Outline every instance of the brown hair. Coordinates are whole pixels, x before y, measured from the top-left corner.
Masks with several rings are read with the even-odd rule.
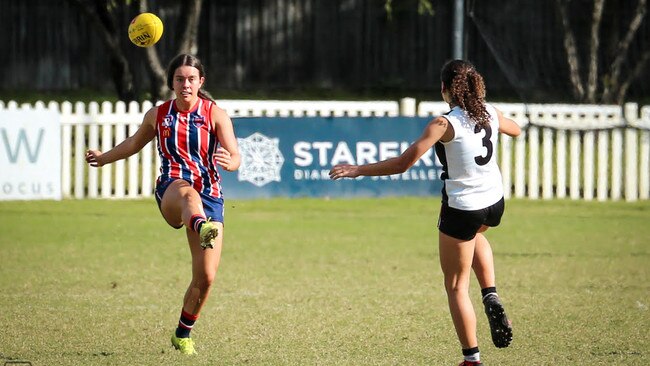
[[[197,57],[190,54],[179,54],[171,60],[167,68],[167,86],[173,91],[173,77],[176,69],[182,66],[188,66],[195,67],[199,72],[199,77],[205,77],[204,67],[201,62]],[[201,98],[213,100],[213,99],[209,93],[202,89],[200,89],[197,95]]]
[[[462,60],[453,60],[447,62],[443,67],[441,71],[441,81],[449,93],[452,103],[464,109],[469,115],[479,126],[489,126],[490,116],[485,106],[485,99],[486,91],[484,81],[481,75],[470,62]]]

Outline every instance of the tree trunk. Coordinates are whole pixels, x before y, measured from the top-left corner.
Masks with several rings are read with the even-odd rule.
[[[182,1],[181,19],[179,23],[180,27],[184,30],[181,36],[177,53],[188,53],[196,55],[198,51],[198,28],[200,17],[202,4],[202,0]]]
[[[615,103],[614,95],[620,93],[619,84],[620,75],[622,66],[627,57],[630,46],[646,14],[647,10],[646,5],[648,0],[639,0],[634,15],[624,39],[620,42],[614,60],[610,66],[608,73],[604,79],[603,88],[602,103]],[[617,100],[622,100],[619,94],[616,97]]]
[[[190,53],[195,55],[198,51],[198,26],[201,12],[202,0],[190,0],[181,2],[181,18],[178,26],[184,30],[178,43],[179,45],[176,54],[185,53]],[[169,99],[172,95],[166,84],[166,71],[156,51],[155,47],[150,47],[146,50],[147,62],[147,66],[151,79],[151,90],[153,102],[160,100],[164,100]],[[147,0],[140,1],[140,12],[148,12]],[[171,31],[168,34],[170,37],[173,33]]]
[[[165,100],[171,98],[171,92],[166,83],[166,78],[165,71],[157,54],[155,47],[148,47],[146,53],[150,78],[150,87],[152,98],[154,103],[159,100]]]
[[[150,89],[152,101],[154,103],[160,100],[165,100],[169,98],[170,92],[166,84],[166,79],[165,70],[159,57],[155,46],[146,48],[147,67],[150,77]],[[147,0],[141,0],[139,8],[140,13],[148,12],[148,5]],[[165,30],[163,30],[163,37],[164,35]]]
[[[589,68],[586,101],[590,103],[596,103],[596,94],[598,83],[598,59],[599,61],[598,53],[600,42],[599,30],[601,22],[604,5],[604,0],[595,0],[592,13],[591,36],[590,45]]]
[[[627,91],[632,82],[638,77],[639,77],[644,70],[646,65],[650,59],[650,50],[646,50],[643,54],[633,70],[625,81],[621,85],[617,96],[616,101],[618,105],[623,105]]]
[[[110,68],[117,94],[119,99],[123,101],[128,101],[135,100],[136,95],[134,86],[133,75],[128,61],[121,49],[117,34],[122,34],[116,31],[114,15],[108,11],[108,5],[104,2],[91,2],[84,0],[71,0],[72,4],[78,6],[87,17],[94,28],[96,29],[109,52],[109,58]]]
[[[561,21],[564,31],[564,46],[567,53],[567,60],[570,71],[570,79],[574,96],[578,100],[584,100],[585,92],[581,81],[580,70],[575,38],[570,26],[567,7],[570,0],[556,0],[561,19]]]
[[[109,11],[109,6],[106,1],[68,0],[80,8],[96,29],[109,51],[110,70],[119,100],[127,101],[136,100],[136,94],[133,77],[129,63],[120,45],[117,35],[122,33],[116,31],[114,15]],[[181,27],[184,31],[179,42],[178,53],[197,53],[198,26],[200,17],[202,0],[189,0],[181,2]],[[170,98],[171,92],[166,84],[165,68],[159,57],[155,46],[146,48],[146,64],[150,77],[150,89],[153,102]],[[148,11],[147,0],[140,0],[139,9],[140,13]],[[119,2],[112,6],[128,6],[128,2]],[[167,35],[173,35],[169,29]]]

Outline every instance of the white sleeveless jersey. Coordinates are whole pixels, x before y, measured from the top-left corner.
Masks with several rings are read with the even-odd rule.
[[[444,184],[442,193],[443,199],[450,207],[462,210],[479,210],[490,206],[498,202],[503,196],[502,177],[497,162],[497,142],[499,122],[496,110],[490,105],[486,103],[486,108],[490,116],[490,128],[478,127],[465,110],[455,106],[450,112],[443,116],[453,127],[455,133],[453,139],[447,143],[440,141],[435,144],[436,154],[443,166],[443,172],[441,178]]]

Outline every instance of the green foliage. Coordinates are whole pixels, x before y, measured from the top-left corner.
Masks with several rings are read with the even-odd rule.
[[[460,352],[449,314],[438,261],[436,227],[440,197],[341,200],[291,199],[227,201],[224,249],[216,284],[193,333],[199,355],[189,361],[195,365],[453,365],[460,361]],[[190,278],[190,259],[183,230],[173,230],[164,223],[153,199],[129,201],[81,200],[26,202],[0,202],[0,302],[1,342],[0,360],[29,360],[35,365],[163,365],[187,363],[187,359],[171,349],[169,339],[178,319],[182,297]],[[576,365],[588,360],[590,365],[646,365],[650,360],[647,329],[650,301],[650,242],[650,202],[630,203],[508,200],[502,225],[486,233],[493,246],[497,270],[497,285],[514,324],[515,338],[511,347],[502,351],[491,346],[487,321],[477,305],[478,333],[483,361],[489,365]],[[479,286],[473,281],[471,291],[475,306],[480,303]]]
[[[432,5],[430,1],[428,0],[419,0],[418,3],[418,14],[423,15],[427,14],[425,15],[433,16],[435,13]]]
[[[434,16],[435,12],[430,0],[418,0],[418,7],[417,5],[419,15],[423,15]],[[388,19],[392,21],[393,11],[393,0],[385,0],[384,7]]]

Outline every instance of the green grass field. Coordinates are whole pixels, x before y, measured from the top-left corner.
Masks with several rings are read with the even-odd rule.
[[[182,297],[190,277],[190,258],[183,231],[170,229],[163,221],[153,199],[132,201],[0,202],[0,361],[29,361],[35,365],[456,365],[462,358],[448,311],[438,260],[436,224],[440,198],[429,198],[344,200],[284,199],[227,202],[225,244],[215,290],[193,332],[199,354],[189,360],[173,350],[168,341],[178,319]],[[514,341],[509,349],[496,349],[491,343],[486,318],[477,306],[480,348],[483,362],[487,365],[644,365],[650,363],[650,203],[509,200],[501,227],[486,232],[495,253],[498,288],[514,326]],[[474,279],[471,290],[475,307],[480,304],[479,287]]]

